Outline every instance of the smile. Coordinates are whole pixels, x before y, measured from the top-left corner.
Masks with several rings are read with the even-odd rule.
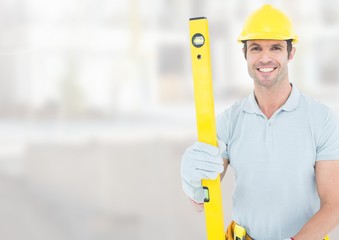
[[[272,72],[277,68],[273,67],[269,67],[271,68],[265,67],[267,68],[258,68],[256,69],[260,72],[267,73]]]

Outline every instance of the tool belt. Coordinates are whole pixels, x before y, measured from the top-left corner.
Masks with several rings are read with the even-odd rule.
[[[243,228],[236,223],[237,222],[232,221],[230,225],[228,227],[226,231],[225,238],[225,240],[253,240],[246,232]],[[236,236],[235,234],[236,232]]]
[[[235,222],[233,220],[230,225],[228,227],[225,234],[225,240],[253,240],[247,233],[246,235],[246,230]],[[325,240],[329,240],[331,239],[327,236],[323,239]]]

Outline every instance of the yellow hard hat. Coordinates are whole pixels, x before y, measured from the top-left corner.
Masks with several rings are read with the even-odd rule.
[[[239,43],[240,42],[248,40],[262,39],[281,40],[285,40],[292,39],[294,43],[298,41],[298,38],[293,29],[292,23],[289,19],[284,13],[268,4],[266,4],[257,10],[251,15],[247,19],[244,25],[243,30],[241,34],[238,38]]]

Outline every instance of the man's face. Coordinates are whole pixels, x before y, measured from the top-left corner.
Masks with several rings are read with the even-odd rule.
[[[288,63],[293,57],[295,52],[295,48],[292,48],[291,52],[288,58],[287,45],[286,41],[276,40],[248,40],[247,43],[247,62],[249,75],[252,77],[256,86],[261,86],[266,88],[270,88],[279,84],[284,81],[288,81]]]

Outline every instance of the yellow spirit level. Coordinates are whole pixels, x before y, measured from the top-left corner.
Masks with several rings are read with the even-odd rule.
[[[217,146],[217,138],[214,105],[212,82],[212,74],[210,56],[210,51],[207,18],[203,17],[198,18],[191,18],[189,22],[190,31],[191,51],[194,88],[194,93],[196,113],[198,136],[198,140],[212,145]],[[208,240],[225,240],[222,200],[220,181],[220,175],[214,180],[202,180],[202,184],[205,190],[206,195],[204,205]]]

